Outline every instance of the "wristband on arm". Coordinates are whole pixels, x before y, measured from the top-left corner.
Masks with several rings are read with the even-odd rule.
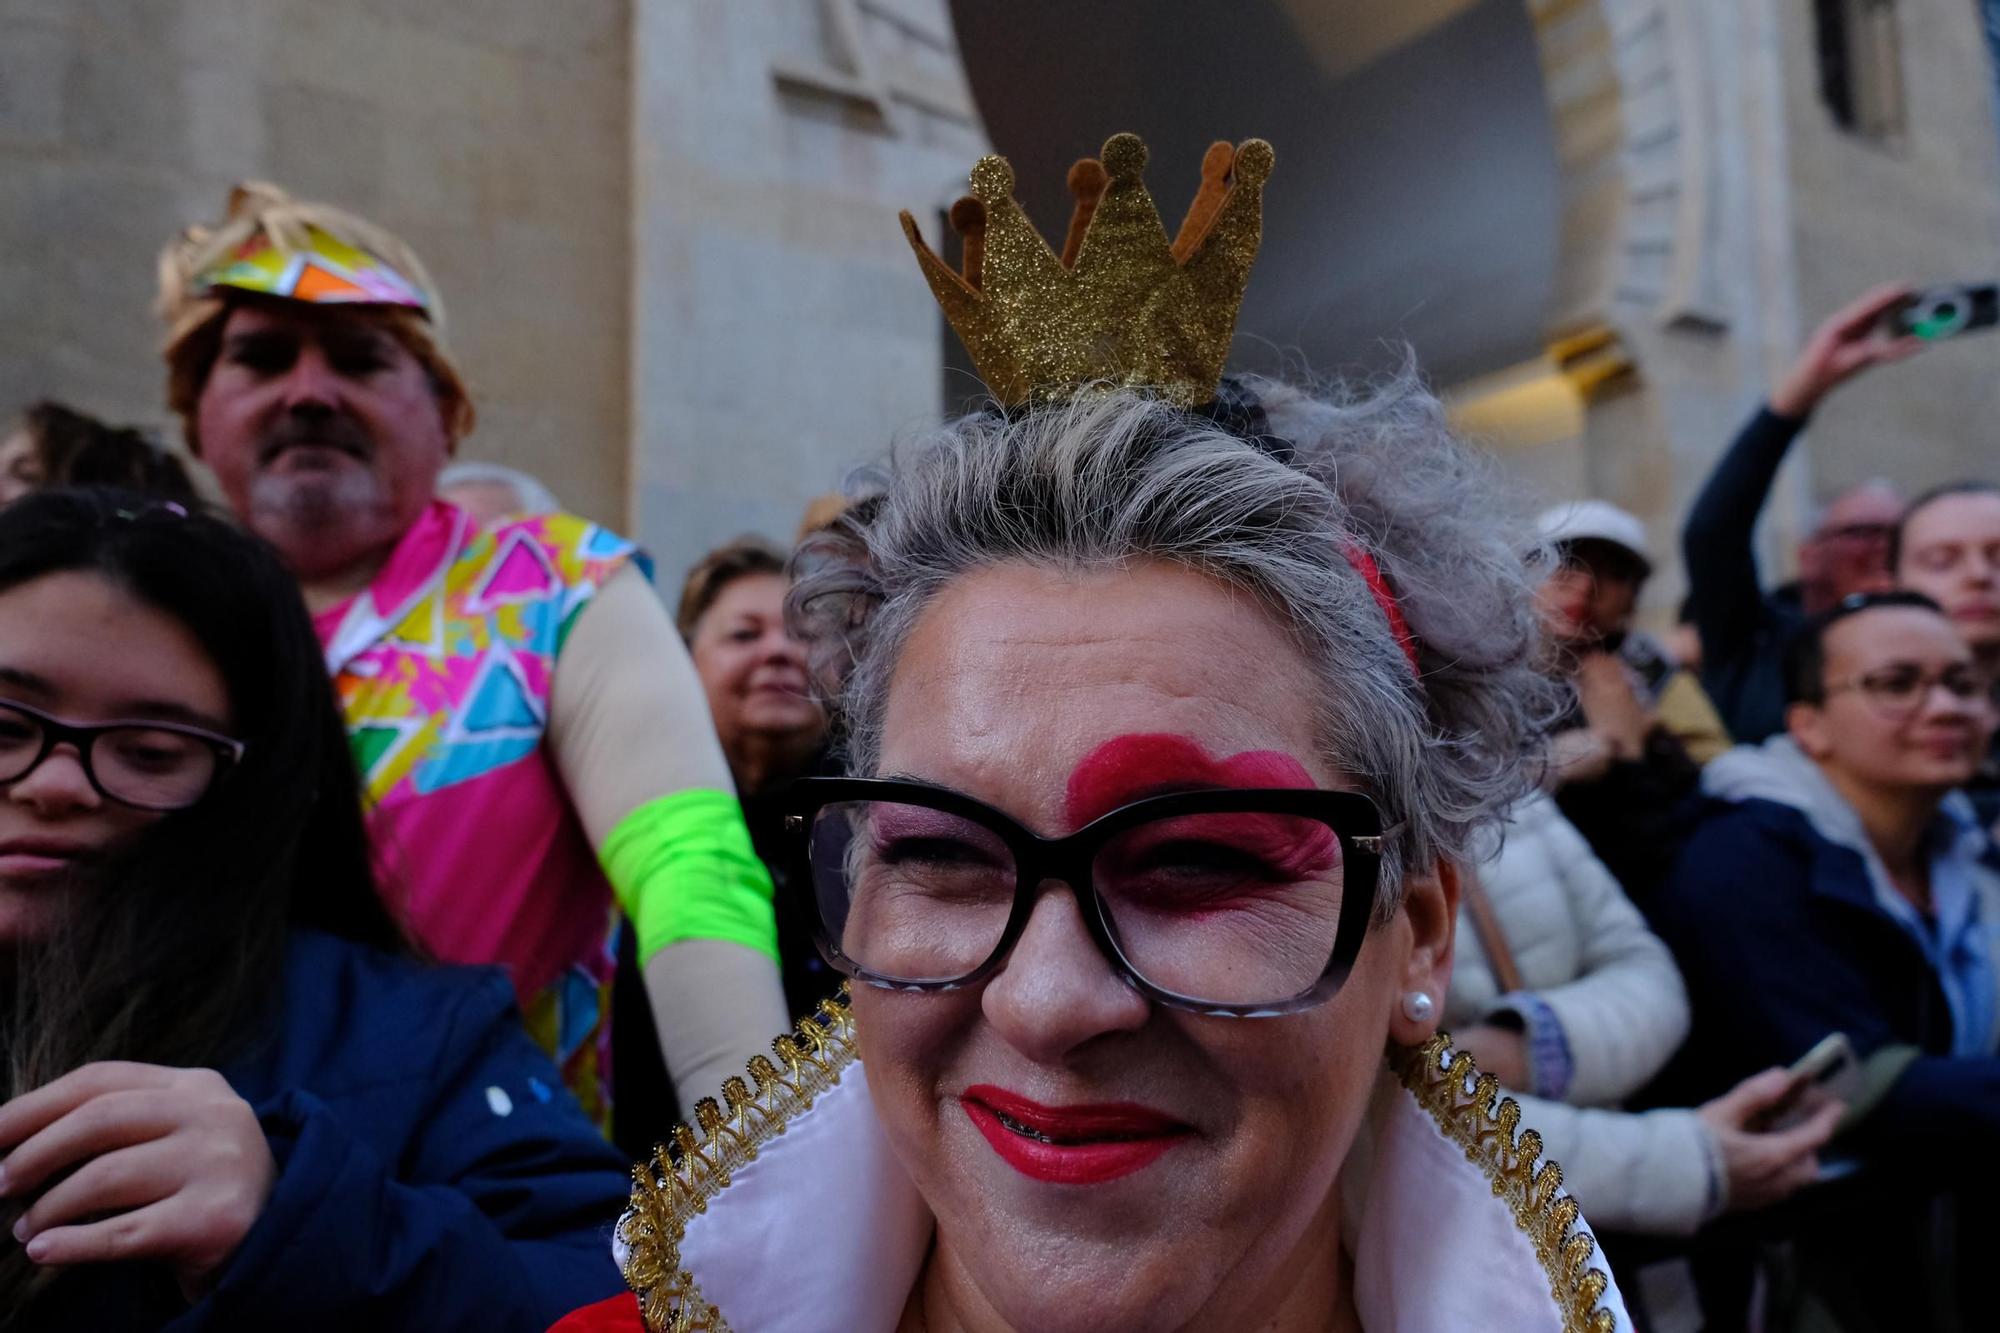
[[[689,939],[709,939],[741,944],[777,959],[772,880],[754,851],[738,798],[729,792],[694,788],[672,793],[639,806],[614,827],[597,853],[619,903],[634,925],[641,966],[665,946]]]

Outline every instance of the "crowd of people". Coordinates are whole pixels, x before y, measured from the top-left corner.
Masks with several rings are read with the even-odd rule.
[[[1639,628],[1657,549],[1640,519],[1598,498],[1524,512],[1415,376],[1349,395],[1222,373],[1272,150],[1216,145],[1186,224],[1152,251],[1138,142],[1123,135],[1071,173],[1078,211],[1059,255],[1027,227],[998,158],[975,169],[953,270],[904,221],[921,268],[994,395],[994,408],[943,423],[805,514],[791,549],[748,535],[701,558],[669,611],[644,552],[513,469],[457,458],[477,416],[435,286],[410,246],[354,213],[250,184],[160,257],[166,396],[183,452],[54,402],[29,405],[0,445],[0,1225],[0,1331],[314,1329],[808,1330],[1967,1328],[1982,1325],[2000,1084],[2000,478],[1966,478],[1906,500],[1886,481],[1833,496],[1798,552],[1798,581],[1768,588],[1752,539],[1782,459],[1842,383],[1922,350],[1884,322],[1908,289],[1879,288],[1824,323],[1715,467],[1680,533],[1690,593],[1670,634]]]

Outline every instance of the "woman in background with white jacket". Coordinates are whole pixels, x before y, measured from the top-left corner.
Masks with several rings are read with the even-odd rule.
[[[1840,1107],[1830,1104],[1796,1127],[1771,1133],[1752,1128],[1792,1087],[1781,1068],[1758,1074],[1700,1108],[1626,1112],[1619,1106],[1657,1073],[1685,1038],[1691,1021],[1687,995],[1673,957],[1548,795],[1534,794],[1516,805],[1461,902],[1456,961],[1444,1013],[1457,1045],[1517,1095],[1526,1122],[1541,1132],[1546,1154],[1563,1163],[1564,1183],[1601,1230],[1687,1235],[1725,1210],[1765,1206],[1789,1195],[1817,1174],[1817,1151],[1831,1135]]]

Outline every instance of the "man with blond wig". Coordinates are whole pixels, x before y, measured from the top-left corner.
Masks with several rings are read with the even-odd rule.
[[[236,188],[219,226],[190,228],[162,254],[160,311],[167,325],[168,402],[234,508],[287,561],[313,611],[361,775],[383,885],[418,940],[443,961],[503,964],[512,974],[531,1032],[554,1054],[585,1109],[609,1123],[610,994],[619,907],[632,921],[669,1072],[689,1105],[784,1026],[769,882],[752,851],[730,778],[687,656],[629,541],[577,517],[553,513],[483,525],[435,496],[438,475],[474,422],[472,398],[444,340],[444,313],[435,286],[409,246],[366,220],[253,183]]]

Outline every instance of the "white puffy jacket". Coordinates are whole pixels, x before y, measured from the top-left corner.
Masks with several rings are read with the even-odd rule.
[[[1615,1107],[1659,1071],[1686,1036],[1691,1018],[1685,988],[1672,956],[1550,797],[1535,793],[1512,809],[1489,859],[1473,866],[1520,973],[1521,991],[1503,996],[1469,912],[1459,914],[1454,971],[1445,1006],[1446,1025],[1463,1029],[1505,1015],[1517,1020],[1529,1040],[1531,1088],[1522,1090],[1523,1122],[1540,1132],[1547,1153],[1562,1164],[1566,1184],[1595,1224],[1604,1229],[1683,1234],[1693,1231],[1722,1207],[1722,1175],[1713,1136],[1692,1110],[1621,1111]]]

